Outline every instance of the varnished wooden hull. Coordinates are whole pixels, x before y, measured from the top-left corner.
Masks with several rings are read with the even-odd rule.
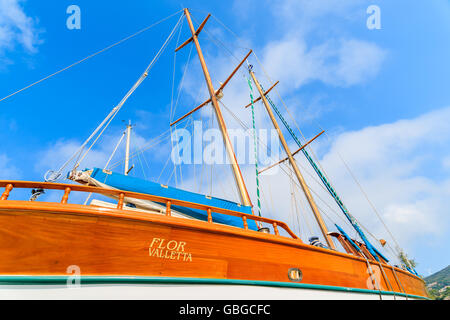
[[[306,245],[298,240],[210,223],[179,218],[120,210],[68,204],[16,201],[0,202],[0,276],[67,276],[67,267],[78,266],[82,276],[120,276],[239,280],[294,284],[288,277],[289,268],[299,268],[303,276],[300,284],[365,290],[373,288],[366,261],[350,255]],[[395,268],[395,272],[389,265],[370,264],[381,291],[403,293],[416,296],[427,297],[423,280],[405,271]]]

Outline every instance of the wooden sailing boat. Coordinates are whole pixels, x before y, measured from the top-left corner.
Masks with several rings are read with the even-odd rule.
[[[187,298],[216,299],[228,298],[279,299],[318,299],[322,298],[361,299],[421,299],[427,297],[423,280],[414,273],[391,265],[361,234],[363,243],[352,239],[338,226],[339,232],[329,232],[293,156],[297,152],[304,150],[305,145],[295,152],[291,152],[274,115],[267,95],[270,90],[264,91],[250,67],[249,73],[286,152],[289,161],[310,205],[327,245],[305,244],[285,223],[253,214],[252,204],[228,134],[217,96],[248,57],[249,53],[219,88],[215,90],[199,44],[198,37],[210,15],[195,29],[188,9],[183,9],[192,35],[177,51],[192,41],[197,50],[210,98],[178,121],[207,104],[212,104],[231,165],[241,202],[237,203],[193,193],[127,176],[128,162],[124,175],[97,168],[85,171],[71,172],[70,177],[82,185],[46,182],[0,181],[0,187],[5,188],[0,200],[0,297],[84,297],[125,297],[167,299]],[[61,190],[63,194],[60,202],[49,202],[10,200],[10,194],[19,188],[32,188],[36,190]],[[68,199],[72,192],[92,193],[118,199],[114,207],[101,202],[86,204],[69,204]],[[66,285],[75,279],[81,279],[80,290],[68,290]],[[358,231],[357,223],[342,204],[343,211]],[[332,238],[341,244],[346,252],[338,252]],[[271,226],[273,233],[268,232],[264,226]],[[138,82],[147,76],[147,69]],[[73,275],[76,268],[82,273]]]

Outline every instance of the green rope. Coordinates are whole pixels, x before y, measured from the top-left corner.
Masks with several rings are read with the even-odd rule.
[[[258,164],[257,140],[255,124],[254,102],[253,95],[253,90],[252,85],[250,79],[247,78],[247,80],[250,90],[251,105],[252,115],[253,135],[254,139],[254,149],[255,163],[256,175],[257,195],[258,213],[261,218],[261,211],[260,194]]]
[[[340,198],[337,193],[328,181],[325,176],[319,168],[306,150],[307,149],[302,149],[302,152],[305,156],[325,186],[340,208],[344,215],[345,215],[366,245],[370,253],[374,256],[377,261],[379,261],[377,254],[387,261],[388,261],[368,240],[354,217],[350,213]],[[292,137],[299,147],[303,147],[300,141],[279,110],[268,96],[265,96],[270,104]],[[262,90],[265,92],[264,90],[261,85]]]

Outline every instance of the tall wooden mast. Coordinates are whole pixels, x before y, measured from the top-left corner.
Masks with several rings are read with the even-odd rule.
[[[238,187],[242,204],[246,206],[252,206],[251,201],[245,185],[244,180],[237,161],[230,138],[229,137],[227,130],[218,101],[216,97],[216,93],[212,84],[211,78],[203,56],[201,48],[198,39],[198,33],[200,32],[195,30],[192,22],[189,10],[185,7],[184,12],[189,25],[192,36],[193,37],[187,41],[193,41],[195,45],[199,58],[204,75],[207,85],[211,100],[223,138],[227,153],[230,160],[235,180]],[[198,28],[200,29],[203,27],[204,23]]]
[[[302,188],[310,206],[314,214],[318,224],[327,243],[330,248],[336,249],[331,237],[328,233],[327,228],[320,213],[308,187],[304,179],[292,154],[276,120],[271,108],[264,93],[251,68],[249,68],[249,72],[256,87],[257,88],[264,105],[275,128],[279,136],[280,141],[288,157],[288,159]]]

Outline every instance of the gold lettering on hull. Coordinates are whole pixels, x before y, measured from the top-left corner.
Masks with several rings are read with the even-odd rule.
[[[186,242],[181,241],[171,240],[167,241],[166,239],[158,238],[153,238],[153,239],[149,247],[149,256],[154,257],[172,260],[191,262],[192,260],[192,253],[185,252],[185,248]]]

